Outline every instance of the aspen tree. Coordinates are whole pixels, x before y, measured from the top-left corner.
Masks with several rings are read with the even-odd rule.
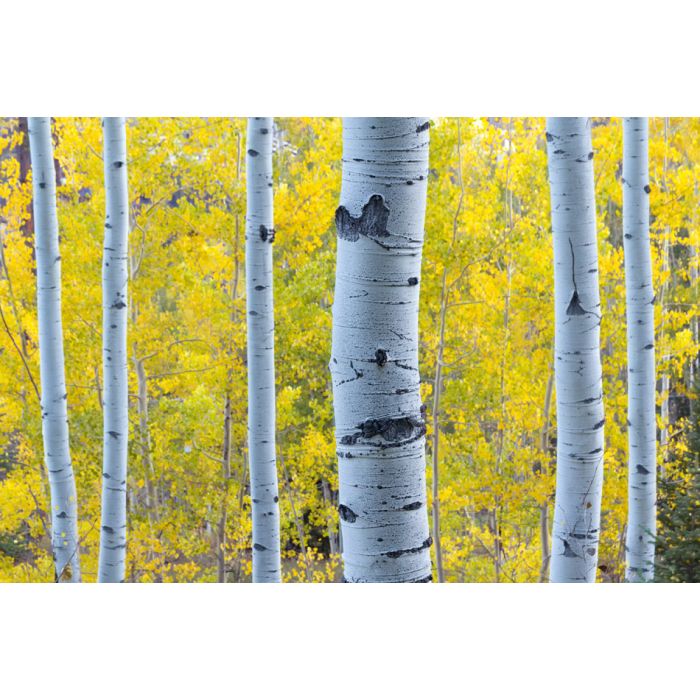
[[[104,173],[106,200],[102,280],[103,288],[103,378],[104,385],[103,436],[102,512],[98,574],[98,582],[123,582],[125,574],[126,532],[126,491],[128,432],[127,310],[129,210],[127,172],[126,126],[124,117],[103,119],[104,157]]]
[[[425,407],[421,402],[418,363],[418,310],[428,170],[429,121],[419,118],[350,118],[343,121],[343,166],[340,205],[336,212],[338,243],[330,368],[333,385],[337,454],[339,459],[339,511],[342,536],[345,581],[351,582],[424,582],[432,580],[425,475]]]
[[[33,117],[28,119],[28,125],[33,183],[33,203],[36,261],[42,427],[45,460],[50,485],[52,544],[57,582],[80,582],[80,562],[76,490],[70,452],[61,309],[61,259],[59,249],[55,172],[50,118]]]
[[[604,455],[604,415],[600,350],[600,300],[591,125],[588,118],[548,118],[546,132],[554,251],[555,351],[555,371],[557,418],[557,466],[550,577],[551,582],[594,582],[597,568]]]
[[[272,272],[273,214],[272,142],[273,119],[257,117],[248,119],[247,141],[246,286],[248,366],[248,429],[253,531],[253,582],[279,582],[281,578],[279,508],[276,450],[273,278]]]
[[[653,580],[654,568],[654,548],[656,528],[656,420],[655,405],[654,294],[652,276],[651,249],[649,228],[648,122],[647,118],[625,118],[623,122],[623,170],[622,174],[624,251],[626,290],[628,380],[628,524],[626,536],[626,581],[631,582],[644,582]]]

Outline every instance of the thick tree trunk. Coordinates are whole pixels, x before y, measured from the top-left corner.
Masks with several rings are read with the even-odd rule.
[[[624,145],[623,150],[623,221],[626,291],[628,375],[628,438],[629,442],[628,489],[628,522],[626,542],[626,581],[631,582],[653,581],[656,522],[656,445],[654,315],[654,301],[649,224],[648,122],[647,118],[626,118],[623,122]]]
[[[57,581],[80,582],[80,563],[76,489],[70,453],[61,310],[61,270],[57,222],[55,176],[50,118],[34,118],[28,120],[33,182],[33,198],[36,250],[38,322],[39,336],[42,425],[45,459],[50,483],[52,526],[52,543]]]
[[[557,466],[550,577],[551,582],[594,582],[597,568],[604,451],[604,415],[600,350],[600,303],[592,147],[590,121],[585,118],[548,118],[547,123],[547,143],[554,246],[555,282],[555,366],[557,417]]]
[[[416,118],[351,118],[343,121],[343,174],[340,206],[336,213],[338,244],[331,363],[340,487],[339,501],[345,580],[349,582],[424,582],[432,580],[430,554],[431,541],[426,502],[425,457],[425,407],[421,402],[418,363],[418,302],[428,170],[429,121]]]
[[[98,573],[98,581],[106,583],[123,582],[125,574],[126,534],[126,490],[128,431],[127,310],[129,210],[126,156],[126,131],[124,118],[104,118],[103,122],[106,205],[103,263],[103,371],[104,383],[102,517]]]
[[[253,582],[279,582],[281,578],[278,482],[276,466],[275,418],[274,321],[272,260],[272,243],[274,239],[273,218],[272,139],[273,122],[272,118],[249,118],[248,123],[247,146],[246,284],[248,359],[248,422],[253,530]]]

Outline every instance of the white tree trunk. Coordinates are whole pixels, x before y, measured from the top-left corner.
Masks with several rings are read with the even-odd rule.
[[[350,118],[343,122],[343,170],[341,200],[336,215],[338,244],[331,361],[337,446],[339,461],[339,508],[346,582],[423,582],[432,580],[425,475],[425,406],[421,403],[418,363],[418,306],[428,167],[429,122],[416,118]]]
[[[253,582],[280,582],[281,575],[278,493],[278,482],[276,466],[275,423],[274,317],[272,261],[272,243],[274,239],[273,216],[272,140],[273,119],[269,118],[250,118],[248,122],[246,164],[247,170],[246,261],[248,367],[248,432],[250,463],[253,533]]]
[[[33,183],[33,204],[35,227],[38,322],[39,339],[42,427],[45,460],[49,477],[51,500],[52,545],[57,581],[80,582],[80,571],[76,489],[70,453],[61,310],[61,268],[58,235],[55,176],[50,118],[34,118],[28,120]]]
[[[547,143],[554,246],[555,281],[555,371],[557,402],[557,466],[550,577],[551,582],[594,582],[597,568],[601,496],[603,479],[604,415],[600,353],[600,304],[592,148],[590,120],[583,118],[548,118],[547,123]]]
[[[631,582],[653,581],[656,522],[656,449],[654,303],[649,226],[648,123],[647,118],[626,118],[623,122],[623,224],[626,288],[628,375],[628,436],[629,444],[628,521],[626,545],[626,581]]]
[[[103,364],[104,386],[102,514],[98,574],[98,581],[108,583],[123,582],[125,574],[126,532],[126,490],[128,429],[127,312],[129,208],[127,179],[125,118],[104,118],[103,123],[106,206],[103,261]]]

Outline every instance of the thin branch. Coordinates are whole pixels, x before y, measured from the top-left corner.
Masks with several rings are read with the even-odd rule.
[[[23,353],[17,344],[8,324],[1,305],[0,306],[0,318],[1,318],[6,332],[21,359],[35,392],[39,404],[41,404],[41,396],[39,390]]]

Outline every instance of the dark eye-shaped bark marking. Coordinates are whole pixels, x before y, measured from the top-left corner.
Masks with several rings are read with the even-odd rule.
[[[269,241],[270,243],[274,242],[275,236],[275,229],[271,228],[269,229],[262,224],[259,229],[260,238],[264,242]]]
[[[389,210],[381,195],[376,194],[371,196],[367,203],[363,207],[361,215],[357,218],[353,217],[345,207],[341,206],[336,210],[335,221],[339,238],[352,242],[359,240],[360,235],[364,235],[373,240],[390,236],[386,228],[389,215]]]
[[[354,512],[347,506],[341,503],[338,508],[339,513],[340,517],[343,521],[351,523],[355,522],[357,518],[357,514]]]

